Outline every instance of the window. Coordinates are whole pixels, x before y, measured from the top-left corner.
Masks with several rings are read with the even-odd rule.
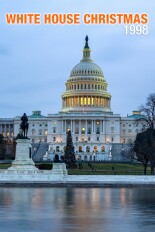
[[[88,137],[88,141],[91,141],[91,139],[89,135]]]
[[[86,152],[90,152],[90,147],[88,145],[86,148]]]
[[[86,137],[82,136],[82,142],[85,142],[85,138]]]
[[[13,124],[10,124],[10,128],[13,128]]]
[[[53,142],[57,141],[56,140],[56,137],[53,137]]]
[[[82,152],[82,146],[79,146],[79,152]]]
[[[78,137],[76,137],[76,143],[78,141]]]
[[[88,104],[87,103],[87,99],[88,98],[84,97],[84,105]]]
[[[83,106],[83,97],[81,97],[80,100],[80,105]]]
[[[92,106],[94,106],[94,97],[92,97]]]
[[[114,127],[111,127],[111,134],[115,133],[114,132]]]
[[[56,152],[59,152],[59,146],[56,146]]]
[[[75,134],[79,134],[79,127],[76,127]]]
[[[99,137],[97,135],[97,141],[99,141]]]
[[[35,134],[35,129],[32,129],[32,136],[36,135]]]
[[[80,133],[85,134],[85,128],[83,126],[82,131],[82,132]]]
[[[38,125],[41,127],[42,125],[43,124]]]
[[[56,133],[56,127],[53,127],[53,133]]]
[[[100,128],[98,126],[96,129],[96,134],[100,134]]]
[[[91,129],[92,128],[88,127],[88,131],[87,134],[91,134]]]
[[[42,129],[39,129],[39,135],[42,135]]]

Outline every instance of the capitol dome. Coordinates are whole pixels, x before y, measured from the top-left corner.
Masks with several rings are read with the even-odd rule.
[[[76,111],[77,112],[83,111],[84,108],[85,110],[86,111],[103,111],[107,112],[111,111],[110,106],[111,96],[107,91],[107,83],[105,79],[101,68],[91,60],[90,56],[91,50],[89,47],[88,42],[88,36],[86,36],[85,41],[85,45],[83,51],[83,57],[81,61],[73,68],[70,74],[69,78],[66,83],[66,92],[62,94],[62,112]]]
[[[91,76],[89,77],[95,77],[99,76],[100,77],[104,77],[103,74],[103,73],[100,67],[96,64],[91,61],[87,62],[89,61],[82,61],[74,67],[71,72],[70,77],[85,76],[85,77],[89,76],[87,77]]]

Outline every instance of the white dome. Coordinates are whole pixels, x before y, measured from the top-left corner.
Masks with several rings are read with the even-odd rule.
[[[104,77],[103,73],[100,67],[96,64],[91,61],[82,61],[74,67],[71,72],[70,77],[84,76],[85,77],[87,76],[92,77],[90,76],[95,77],[101,77],[105,78]]]

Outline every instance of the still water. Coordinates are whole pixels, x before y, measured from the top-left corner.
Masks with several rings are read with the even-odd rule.
[[[34,232],[94,232],[98,231],[109,232],[118,232],[122,231],[127,232],[138,232],[155,231],[155,189],[117,188],[0,188],[0,232],[19,232],[23,231]]]

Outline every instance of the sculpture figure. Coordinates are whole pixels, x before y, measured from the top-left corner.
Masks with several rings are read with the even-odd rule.
[[[85,40],[85,48],[89,48],[88,41],[89,40],[88,35],[86,35]]]
[[[27,138],[28,128],[28,118],[26,114],[25,112],[21,118],[21,122],[22,121],[20,125],[20,129],[22,130],[22,134],[24,138]]]

